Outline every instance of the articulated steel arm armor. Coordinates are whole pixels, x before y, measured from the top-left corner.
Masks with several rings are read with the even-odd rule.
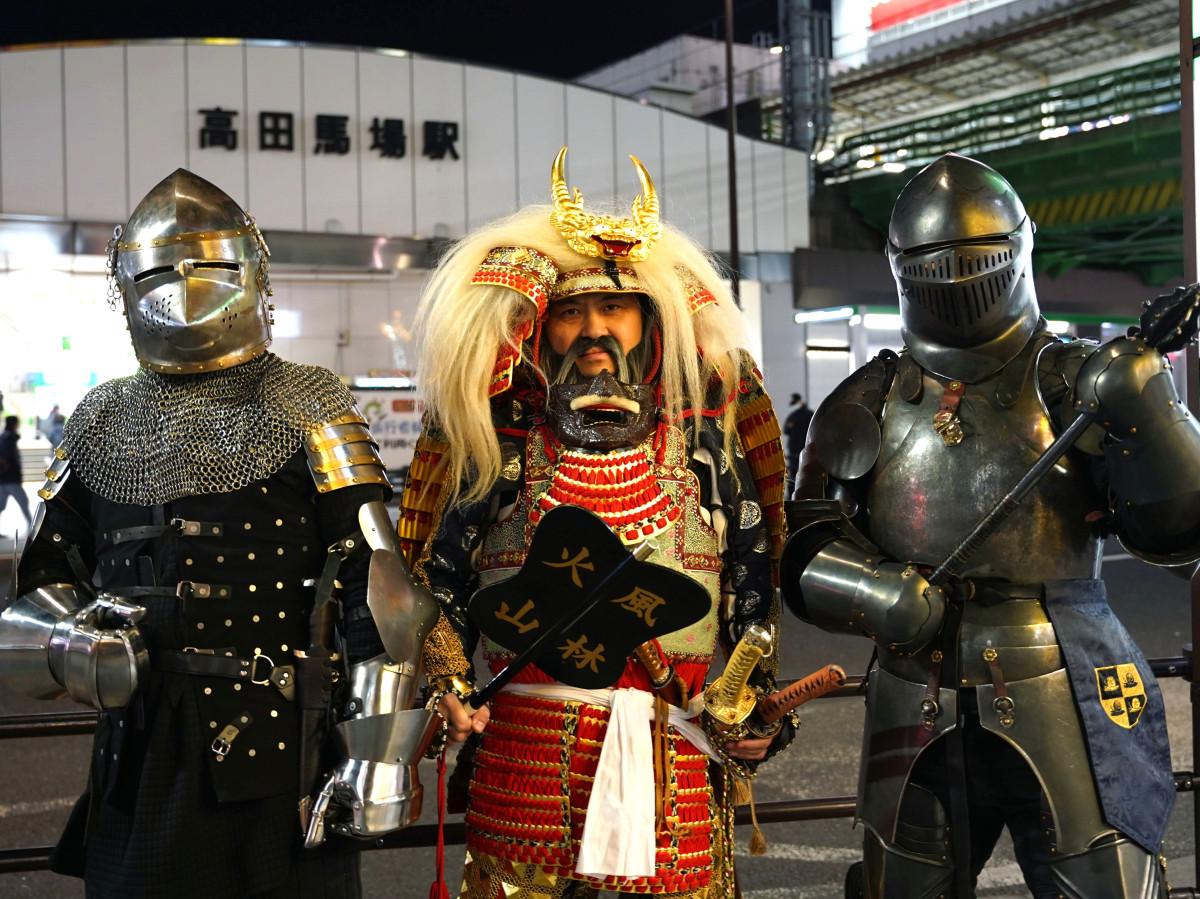
[[[1114,529],[1130,552],[1152,563],[1174,565],[1200,560],[1200,427],[1177,394],[1169,361],[1139,338],[1122,337],[1094,350],[1081,365],[1068,398],[1070,410],[1095,414],[1108,436],[1098,448],[1104,456],[1113,498],[1112,509]]]
[[[914,565],[890,559],[857,528],[852,519],[859,510],[856,481],[874,466],[880,447],[881,433],[877,417],[895,373],[895,356],[882,356],[860,371],[821,404],[810,426],[810,444],[805,448],[796,501],[789,505],[790,539],[784,556],[782,585],[785,600],[800,618],[829,630],[865,634],[897,654],[906,655],[925,647],[940,628],[946,601],[943,591],[930,585]]]

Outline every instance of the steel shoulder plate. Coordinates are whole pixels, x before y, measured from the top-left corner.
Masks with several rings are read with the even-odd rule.
[[[843,381],[819,406],[810,425],[806,454],[814,452],[821,467],[833,478],[845,481],[855,480],[869,472],[875,465],[881,446],[882,435],[879,422],[885,400],[891,388],[899,360],[895,354],[885,351]]]
[[[51,463],[45,472],[46,481],[38,491],[38,496],[44,501],[48,501],[58,494],[71,474],[70,463],[65,448],[61,445],[55,448]]]
[[[313,429],[306,435],[304,445],[309,468],[319,492],[324,493],[347,487],[368,484],[390,485],[376,444],[369,433],[366,422],[357,409],[353,409]]]

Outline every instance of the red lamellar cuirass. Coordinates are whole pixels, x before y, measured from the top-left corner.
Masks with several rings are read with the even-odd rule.
[[[526,485],[514,507],[490,527],[481,547],[478,564],[481,586],[511,577],[521,565],[541,511],[558,499],[592,507],[620,534],[636,522],[644,534],[653,533],[658,548],[650,560],[685,573],[703,584],[712,602],[707,615],[694,625],[659,638],[661,648],[692,694],[702,690],[715,647],[719,622],[720,572],[719,536],[700,507],[698,477],[689,469],[684,436],[678,429],[669,428],[635,448],[582,456],[548,442],[538,429],[530,432],[526,448]],[[606,707],[503,691],[492,703],[490,722],[476,756],[467,815],[468,844],[480,874],[491,864],[510,883],[516,865],[537,865],[540,887],[550,887],[557,878],[573,876],[587,809],[609,717]],[[708,775],[708,757],[671,729],[663,769],[654,776],[663,811],[656,825],[656,869],[653,877],[587,881],[594,886],[616,892],[683,895],[705,892],[711,878],[714,841],[720,838]],[[639,661],[631,656],[616,687],[650,690],[650,679]],[[607,467],[606,490],[588,491],[580,465]],[[485,638],[484,653],[493,671],[502,670],[513,654]],[[553,684],[553,678],[533,665],[516,676],[515,683]],[[629,490],[611,484],[613,471],[628,473]]]

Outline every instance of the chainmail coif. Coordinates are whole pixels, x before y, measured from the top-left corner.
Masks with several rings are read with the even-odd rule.
[[[106,382],[90,391],[67,421],[63,442],[72,470],[93,493],[113,502],[157,506],[185,496],[231,492],[274,474],[301,445],[308,431],[352,409],[355,400],[345,385],[326,369],[287,362],[268,352],[232,369],[192,375],[167,375],[142,367],[135,375]]]

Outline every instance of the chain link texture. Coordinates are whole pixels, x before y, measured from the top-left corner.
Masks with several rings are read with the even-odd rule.
[[[90,391],[67,421],[63,443],[73,471],[93,493],[113,502],[156,506],[187,496],[233,492],[277,472],[300,447],[307,433],[353,408],[353,394],[335,375],[323,368],[287,362],[268,352],[232,369],[192,375],[166,375],[142,367],[135,375],[106,382]]]

